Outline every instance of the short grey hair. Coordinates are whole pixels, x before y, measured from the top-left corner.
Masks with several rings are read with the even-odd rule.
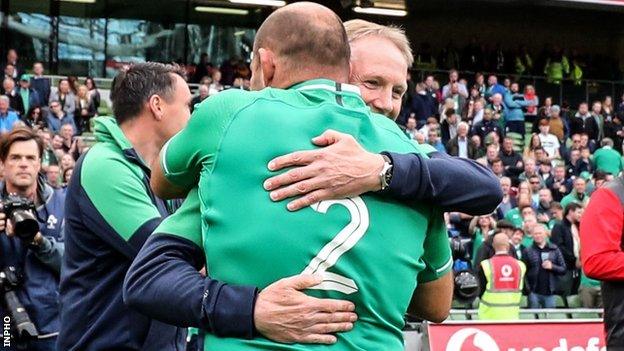
[[[0,101],[7,102],[5,103],[10,104],[10,100],[8,96],[4,95],[0,95]]]
[[[408,68],[413,65],[414,59],[409,40],[405,34],[404,30],[395,26],[386,26],[359,19],[355,19],[344,22],[344,26],[346,31],[349,43],[368,36],[377,36],[387,39],[393,43],[401,52],[406,61]]]

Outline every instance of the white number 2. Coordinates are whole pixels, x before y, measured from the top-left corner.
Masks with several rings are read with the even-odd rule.
[[[322,201],[311,205],[312,210],[322,213],[326,213],[329,208],[335,204],[341,205],[347,208],[351,217],[351,221],[328,243],[323,247],[302,272],[304,274],[319,274],[323,276],[323,282],[310,289],[333,290],[347,294],[351,294],[358,291],[358,287],[353,280],[338,274],[327,272],[327,270],[334,266],[339,258],[356,244],[364,235],[369,227],[369,215],[367,207],[361,197],[357,196],[352,198],[337,200]]]

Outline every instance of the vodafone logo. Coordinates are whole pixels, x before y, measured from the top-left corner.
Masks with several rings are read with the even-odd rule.
[[[495,340],[488,334],[476,328],[464,328],[452,335],[447,344],[446,351],[500,351],[500,350]]]

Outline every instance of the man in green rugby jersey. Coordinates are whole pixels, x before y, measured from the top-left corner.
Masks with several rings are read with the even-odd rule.
[[[360,319],[352,331],[338,335],[337,349],[397,349],[402,347],[401,329],[403,316],[415,284],[415,276],[425,267],[421,259],[425,233],[446,232],[440,211],[414,201],[404,204],[369,195],[342,200],[321,202],[296,213],[290,213],[281,205],[271,203],[257,184],[270,175],[264,165],[273,157],[291,150],[309,147],[308,140],[328,127],[352,134],[368,149],[401,152],[419,152],[390,120],[371,114],[354,87],[342,83],[349,77],[348,47],[338,18],[330,11],[317,5],[300,3],[282,8],[269,17],[257,34],[253,67],[255,88],[267,85],[280,89],[265,89],[257,93],[225,92],[201,105],[187,127],[167,144],[162,152],[161,169],[155,167],[153,185],[161,195],[176,196],[182,194],[199,182],[199,194],[192,192],[186,200],[187,208],[201,199],[203,239],[184,230],[182,221],[165,221],[151,240],[177,241],[188,244],[187,253],[200,259],[205,255],[211,276],[237,284],[267,285],[267,279],[277,280],[288,272],[320,274],[325,280],[310,294],[322,297],[338,297],[355,301]],[[160,314],[165,308],[152,303],[162,297],[171,297],[175,278],[153,270],[163,258],[158,252],[163,245],[157,244],[136,261],[126,278],[125,295],[130,305],[164,320],[172,320],[170,314]],[[244,340],[209,336],[207,345],[219,349],[302,349],[300,345],[280,345],[263,338]],[[244,135],[251,130],[243,126],[254,125],[254,136]],[[378,179],[371,187],[383,187],[383,179]],[[140,277],[159,275],[148,282]],[[315,52],[312,58],[305,50]]]

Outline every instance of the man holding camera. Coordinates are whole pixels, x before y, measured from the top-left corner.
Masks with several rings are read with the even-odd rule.
[[[5,272],[15,270],[18,279],[6,279],[10,274],[0,275],[0,283],[3,292],[15,290],[18,299],[24,307],[38,334],[26,339],[21,326],[17,328],[22,338],[13,338],[11,347],[25,346],[27,350],[55,350],[56,337],[60,328],[58,298],[59,272],[64,249],[62,232],[64,221],[64,207],[65,197],[62,191],[53,189],[43,181],[39,174],[43,149],[43,143],[36,133],[27,128],[17,128],[3,138],[0,144],[0,159],[4,167],[4,183],[0,188],[3,210],[0,216],[0,229],[7,235],[0,235],[0,268]],[[3,314],[9,317],[14,325],[16,311],[7,307],[3,297]]]

